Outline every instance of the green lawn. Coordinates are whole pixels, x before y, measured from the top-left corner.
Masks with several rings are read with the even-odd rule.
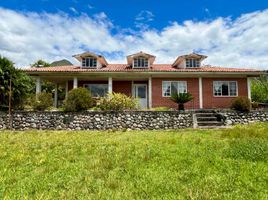
[[[121,199],[238,199],[268,199],[268,123],[260,123],[248,126],[238,126],[232,129],[218,130],[194,130],[190,129],[171,131],[132,131],[128,132],[66,131],[34,131],[16,132],[4,131],[0,132],[0,199]]]

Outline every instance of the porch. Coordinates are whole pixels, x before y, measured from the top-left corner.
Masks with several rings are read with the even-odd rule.
[[[58,107],[58,90],[60,86],[65,88],[65,98],[67,98],[69,91],[75,88],[84,87],[88,89],[91,93],[93,97],[102,97],[109,93],[115,92],[116,93],[120,93],[137,98],[139,101],[141,108],[152,108],[152,77],[131,77],[131,81],[129,77],[98,77],[94,76],[90,77],[60,77],[36,76],[36,95],[41,92],[42,81],[45,80],[52,82],[55,86],[54,95],[54,107]]]

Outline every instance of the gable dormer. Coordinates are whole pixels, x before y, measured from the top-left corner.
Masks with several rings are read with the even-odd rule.
[[[201,63],[205,58],[206,60],[207,56],[194,53],[191,54],[185,55],[183,55],[178,57],[172,65],[173,67],[180,68],[197,68],[201,67]]]
[[[152,65],[155,60],[155,56],[145,53],[141,51],[141,52],[127,56],[127,59],[128,65],[132,66],[132,68],[148,68]]]
[[[86,52],[81,54],[76,55],[72,56],[77,59],[80,63],[81,68],[99,69],[108,65],[108,64],[104,57],[100,55],[95,54],[90,52]]]

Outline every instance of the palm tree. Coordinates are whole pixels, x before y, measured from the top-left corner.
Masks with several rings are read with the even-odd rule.
[[[193,95],[189,93],[178,93],[176,92],[171,95],[171,100],[178,104],[178,109],[179,111],[183,111],[184,109],[184,104],[190,101],[195,97],[191,96]]]

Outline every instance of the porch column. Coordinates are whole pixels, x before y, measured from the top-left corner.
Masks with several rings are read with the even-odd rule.
[[[202,77],[199,77],[199,108],[202,109],[203,109],[203,97],[202,82]]]
[[[65,84],[65,99],[67,99],[68,95],[68,79]]]
[[[54,107],[57,107],[58,105],[58,83],[56,83],[55,86],[54,101]]]
[[[250,100],[251,102],[251,78],[249,77],[247,77],[247,87],[248,93],[248,97]]]
[[[40,77],[36,77],[36,98],[38,94],[41,93],[41,78]]]
[[[78,86],[78,81],[77,77],[74,77],[73,80],[73,89],[77,88]]]
[[[113,91],[113,82],[112,84],[113,80],[112,82],[112,77],[109,77],[108,80],[108,92],[110,95]]]
[[[148,82],[148,96],[149,108],[152,108],[152,77],[149,77]]]

